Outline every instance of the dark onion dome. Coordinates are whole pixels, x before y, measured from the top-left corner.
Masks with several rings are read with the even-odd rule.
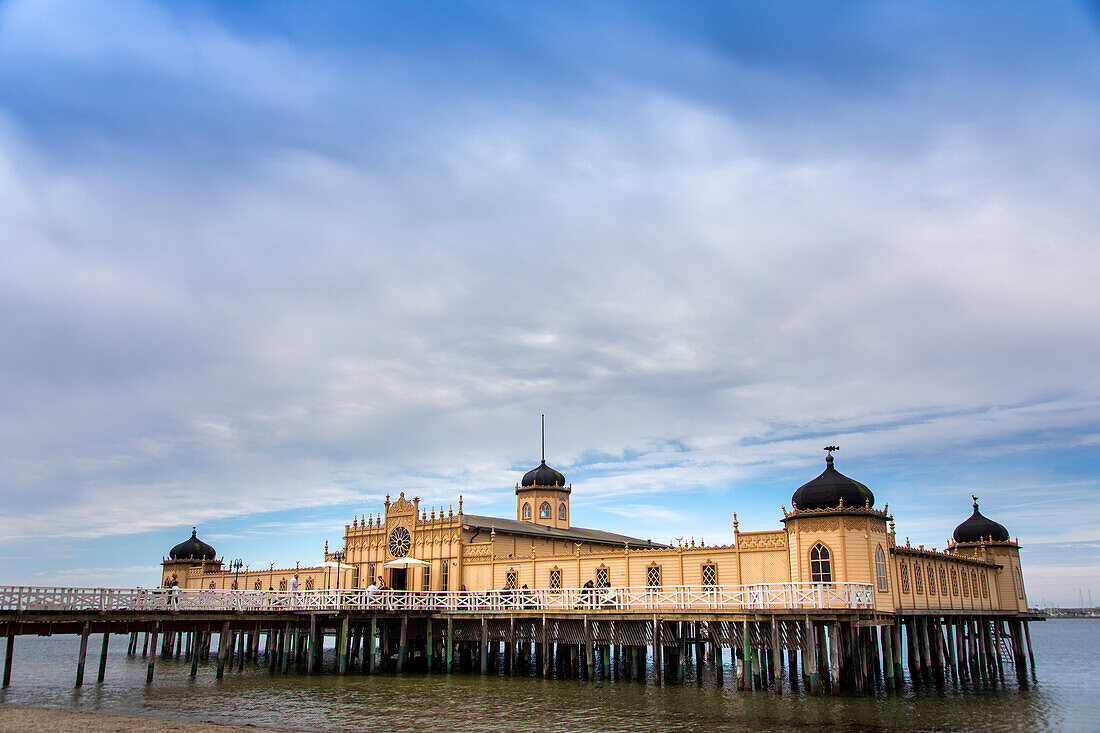
[[[1009,533],[1004,526],[982,515],[979,510],[979,505],[975,499],[973,506],[973,514],[966,520],[955,528],[953,535],[955,542],[960,543],[995,542],[1009,542]]]
[[[172,548],[169,554],[169,559],[174,560],[181,560],[212,561],[216,560],[216,554],[214,548],[198,539],[196,535],[196,531],[194,527],[190,538]]]
[[[530,487],[537,486],[541,487],[558,486],[565,487],[565,478],[561,473],[549,467],[544,459],[539,466],[526,473],[523,477],[521,485],[524,487]]]
[[[833,466],[833,455],[826,456],[826,470],[816,478],[800,487],[792,496],[792,503],[798,510],[821,509],[834,509],[839,507],[842,499],[845,507],[858,508],[874,505],[874,495],[864,484],[847,477],[835,470]]]

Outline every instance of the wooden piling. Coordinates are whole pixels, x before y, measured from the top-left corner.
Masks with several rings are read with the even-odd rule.
[[[82,627],[78,657],[75,687],[82,687],[86,655],[90,630],[90,626],[89,622],[85,622]]]
[[[744,685],[742,689],[750,690],[755,689],[754,680],[752,636],[750,622],[746,617],[742,624],[743,677]]]
[[[830,673],[830,681],[832,694],[837,695],[840,691],[840,636],[836,621],[827,625],[829,649]]]
[[[652,637],[653,645],[654,667],[654,683],[657,685],[663,685],[662,652],[663,648],[662,635],[662,622],[658,616],[654,616],[653,623],[653,632]]]
[[[97,682],[103,682],[105,678],[108,648],[109,644],[110,632],[104,632],[97,677]]]
[[[479,653],[480,653],[480,672],[483,676],[488,674],[488,621],[484,616],[481,620],[482,622]]]
[[[1028,657],[1030,662],[1031,672],[1035,673],[1035,661],[1030,638],[1029,624],[1028,620],[1023,620],[1022,624]]]
[[[159,622],[154,622],[152,632],[151,642],[154,653],[148,655],[148,662],[146,683],[151,684],[153,680],[156,655],[155,651],[159,629]],[[146,636],[146,641],[149,642],[149,634],[147,631]]]
[[[14,648],[15,634],[14,630],[10,629],[7,637],[4,669],[3,674],[2,687],[6,687],[10,686],[11,675],[14,653]]]
[[[815,695],[820,693],[818,666],[817,636],[815,626],[807,614],[804,620],[804,647],[803,672],[808,678],[808,686],[810,694]]]
[[[225,662],[228,656],[229,640],[230,631],[229,628],[229,621],[224,621],[219,638],[219,649],[217,658],[216,673],[216,679],[222,679],[224,675]]]
[[[778,620],[773,616],[770,621],[771,641],[771,654],[772,678],[776,694],[781,694],[782,683],[782,657],[779,624]]]
[[[190,677],[195,678],[197,674],[198,661],[200,656],[199,652],[201,633],[196,629],[191,634],[190,667]]]

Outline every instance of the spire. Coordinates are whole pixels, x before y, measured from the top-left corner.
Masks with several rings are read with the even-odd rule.
[[[545,414],[541,414],[541,431],[542,463],[545,464]]]

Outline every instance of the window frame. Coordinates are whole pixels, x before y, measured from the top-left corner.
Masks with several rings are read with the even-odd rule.
[[[562,569],[555,567],[550,569],[549,574],[549,587],[556,590],[562,588]]]
[[[539,511],[539,519],[552,519],[552,509],[550,504],[548,501],[544,501],[540,506]]]
[[[889,588],[888,581],[885,554],[881,544],[876,547],[875,557],[876,579],[876,587],[879,592],[888,592]]]
[[[654,588],[663,587],[662,569],[660,565],[652,562],[647,568],[647,587]],[[654,578],[657,582],[654,583]]]
[[[819,541],[811,547],[809,554],[809,562],[811,582],[831,584],[833,581],[833,576],[831,568],[831,552],[827,545]]]
[[[532,517],[532,511],[531,506],[529,502],[525,502],[521,509],[521,518],[524,520],[530,520]]]
[[[706,562],[701,567],[701,584],[704,586],[718,586],[718,568],[715,562]],[[709,583],[708,580],[708,570],[710,574]]]

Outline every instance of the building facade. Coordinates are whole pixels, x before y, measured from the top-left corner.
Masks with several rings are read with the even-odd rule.
[[[569,504],[572,488],[561,473],[542,463],[516,484],[516,519],[465,514],[460,496],[458,506],[422,508],[418,498],[387,498],[380,513],[354,517],[344,528],[342,547],[330,551],[326,542],[322,563],[307,567],[230,570],[196,534],[175,547],[163,561],[162,584],[175,578],[183,588],[287,590],[296,574],[299,589],[364,588],[378,578],[394,589],[443,591],[515,588],[577,588],[589,581],[599,587],[740,585],[790,583],[861,583],[873,586],[877,611],[898,612],[924,609],[1027,612],[1027,599],[1018,545],[1003,526],[981,515],[975,496],[972,516],[957,526],[945,550],[898,543],[889,505],[877,510],[873,493],[866,486],[836,471],[830,450],[823,473],[794,491],[790,510],[783,506],[782,528],[741,533],[735,513],[733,544],[709,546],[694,541],[673,547],[638,538],[574,526]]]

